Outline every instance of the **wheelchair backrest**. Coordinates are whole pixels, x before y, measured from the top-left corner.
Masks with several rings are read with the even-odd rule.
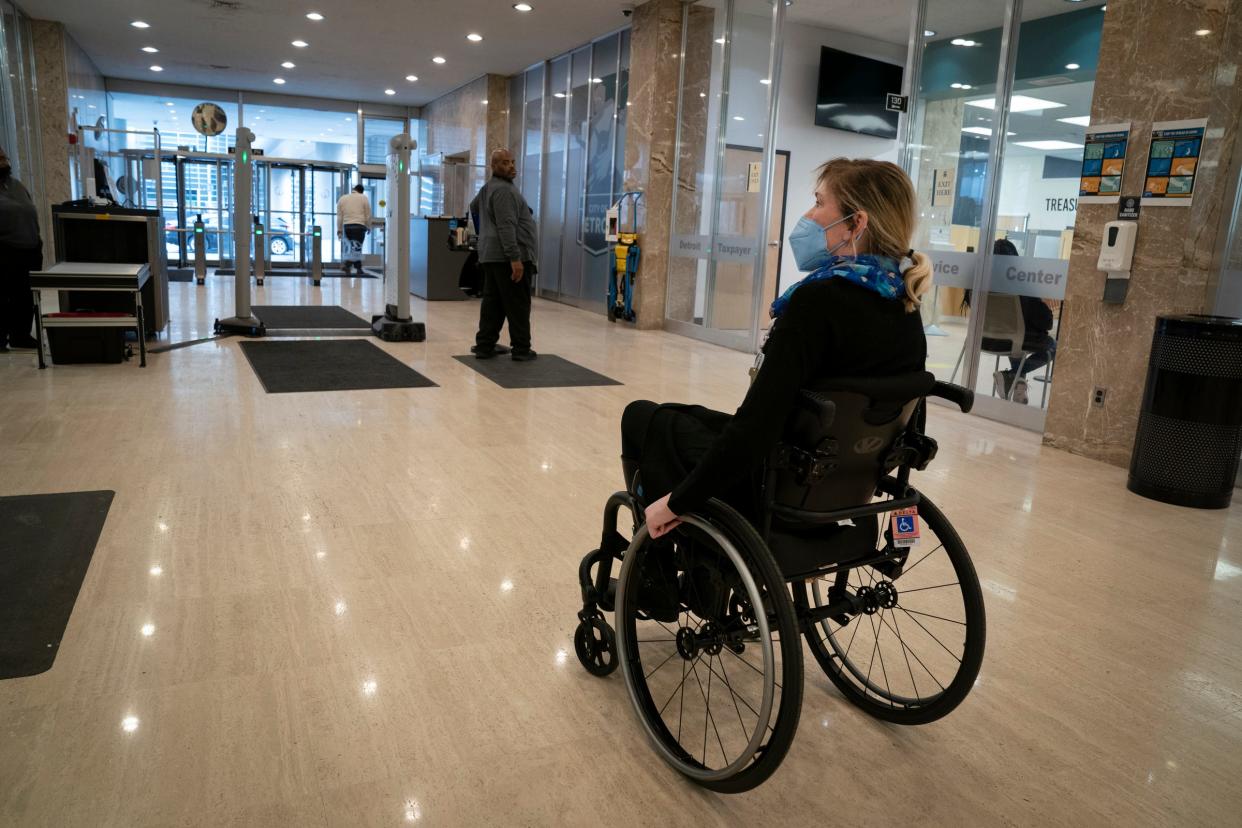
[[[934,376],[926,371],[881,378],[847,378],[824,381],[802,392],[797,407],[787,423],[784,438],[769,461],[769,499],[773,504],[816,512],[826,512],[870,504],[880,480],[890,469],[887,462],[894,445],[906,428],[915,409],[936,383]]]

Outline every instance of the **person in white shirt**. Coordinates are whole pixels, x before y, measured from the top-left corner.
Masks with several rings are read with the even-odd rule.
[[[360,183],[353,188],[353,192],[342,196],[337,202],[337,232],[342,241],[342,251],[343,269],[347,275],[350,271],[350,264],[356,265],[358,275],[362,275],[362,246],[370,226],[371,216],[369,199],[364,194],[364,187]]]

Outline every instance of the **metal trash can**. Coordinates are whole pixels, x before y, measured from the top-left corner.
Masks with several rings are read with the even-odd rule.
[[[1242,452],[1242,320],[1208,315],[1158,316],[1128,479],[1128,490],[1149,498],[1177,505],[1201,508],[1225,508],[1230,504]]]

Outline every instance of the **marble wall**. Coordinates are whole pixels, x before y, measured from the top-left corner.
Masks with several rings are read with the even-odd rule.
[[[1121,466],[1129,465],[1155,318],[1161,314],[1211,311],[1220,264],[1213,262],[1225,224],[1221,213],[1233,206],[1222,202],[1229,183],[1225,174],[1233,167],[1242,115],[1242,84],[1237,65],[1242,52],[1242,4],[1234,0],[1121,0],[1109,3],[1105,20],[1091,118],[1094,123],[1132,122],[1131,145],[1124,172],[1123,194],[1141,194],[1152,121],[1208,117],[1208,128],[1192,207],[1146,207],[1142,209],[1128,297],[1123,305],[1102,304],[1105,274],[1095,269],[1104,223],[1116,218],[1116,205],[1081,204],[1078,209],[1053,389],[1045,429],[1045,443]],[[1093,389],[1108,389],[1103,407],[1092,405]]]
[[[485,75],[422,107],[425,139],[419,150],[425,154],[443,153],[447,155],[470,152],[471,163],[486,164],[491,151],[507,143],[509,98],[507,77],[494,75]]]
[[[646,329],[663,327],[668,272],[670,211],[672,201],[674,156],[676,141],[676,115],[682,9],[680,0],[650,0],[635,9],[632,18],[628,119],[625,143],[625,187],[627,191],[643,191],[644,208],[638,215],[643,255],[635,282],[637,326]]]

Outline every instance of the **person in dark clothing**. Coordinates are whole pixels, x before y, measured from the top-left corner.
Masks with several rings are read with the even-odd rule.
[[[34,318],[34,306],[29,273],[42,267],[42,244],[39,232],[37,210],[28,191],[12,174],[11,162],[4,149],[0,147],[0,350],[36,350],[39,345],[31,334]]]
[[[508,352],[504,347],[497,345],[503,324],[508,321],[513,361],[534,360],[538,356],[531,348],[530,318],[532,281],[536,267],[536,231],[532,212],[521,192],[514,184],[516,166],[512,153],[506,149],[497,149],[491,156],[492,176],[472,201],[469,212],[478,217],[478,259],[484,275],[483,292],[479,326],[472,352],[481,360]]]
[[[929,258],[907,248],[916,226],[916,194],[906,174],[893,163],[869,160],[836,159],[819,167],[814,206],[800,220],[788,239],[800,270],[811,273],[774,302],[770,311],[775,320],[758,361],[751,388],[734,416],[700,407],[637,401],[627,407],[622,419],[622,460],[640,465],[648,528],[657,539],[678,524],[678,515],[699,509],[710,497],[720,497],[753,519],[753,481],[782,432],[800,390],[827,378],[895,375],[925,370],[926,341],[917,308],[932,279]]]
[[[996,372],[994,376],[997,388],[1002,395],[1024,405],[1028,402],[1026,375],[1048,364],[1056,352],[1056,339],[1050,335],[1054,322],[1052,310],[1042,299],[1034,296],[1020,295],[1020,302],[1025,331],[1022,349],[1030,353],[1025,362],[1010,357],[1011,369]],[[996,239],[993,249],[994,255],[1013,256],[1019,255],[1017,248],[1010,239]],[[1017,372],[1021,364],[1021,376]]]

